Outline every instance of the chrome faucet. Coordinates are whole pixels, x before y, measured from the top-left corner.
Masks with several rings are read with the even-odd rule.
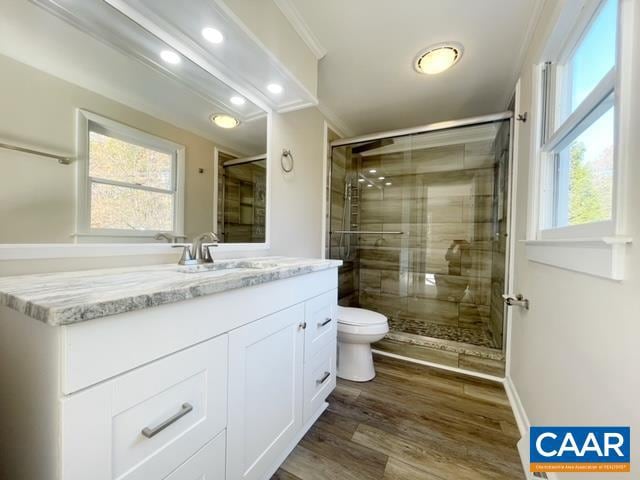
[[[219,239],[215,233],[211,232],[206,232],[196,237],[193,242],[194,257],[198,263],[213,263],[214,261],[210,249],[212,247],[217,247],[219,243]]]
[[[219,240],[216,234],[212,232],[207,232],[195,237],[191,245],[187,244],[172,245],[173,248],[183,248],[182,256],[179,261],[179,265],[194,265],[206,263],[213,263],[214,261],[209,248],[218,246]]]
[[[175,235],[168,233],[161,232],[163,233],[161,233],[156,234],[153,238],[156,240],[164,240],[168,243],[177,243],[181,241],[182,240],[186,240],[187,237],[186,237],[182,235]]]

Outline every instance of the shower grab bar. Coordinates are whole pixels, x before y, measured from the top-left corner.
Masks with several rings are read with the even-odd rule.
[[[330,233],[335,234],[373,234],[377,235],[384,234],[388,234],[401,235],[405,233],[402,231],[370,231],[348,230],[340,230],[338,231],[334,231]]]

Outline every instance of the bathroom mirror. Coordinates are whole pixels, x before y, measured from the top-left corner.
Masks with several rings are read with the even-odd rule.
[[[267,133],[269,114],[241,94],[106,3],[37,0],[5,2],[0,20],[0,70],[2,74],[0,132],[0,244],[131,243],[182,243],[204,232],[216,232],[222,243],[265,243],[266,237],[267,181]],[[65,7],[64,16],[56,8]],[[210,48],[220,48],[213,41]]]

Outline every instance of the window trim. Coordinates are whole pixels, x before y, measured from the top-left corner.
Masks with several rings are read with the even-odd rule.
[[[633,240],[624,234],[627,225],[625,203],[629,186],[626,174],[630,160],[627,145],[632,134],[630,130],[631,105],[620,100],[634,94],[632,67],[633,35],[633,0],[617,0],[618,16],[616,65],[600,82],[576,110],[565,120],[563,130],[551,133],[543,146],[544,130],[543,112],[545,104],[543,84],[543,73],[546,61],[551,58],[557,60],[571,54],[586,32],[595,14],[603,4],[604,0],[586,0],[582,2],[558,4],[557,23],[540,55],[540,61],[534,65],[532,83],[532,139],[530,146],[528,222],[525,243],[528,260],[609,279],[620,280],[624,278],[624,259],[627,247]],[[588,127],[591,123],[585,117],[598,115],[594,108],[603,108],[602,101],[609,101],[615,106],[614,119],[614,165],[612,195],[612,217],[607,221],[543,230],[542,213],[546,207],[544,189],[549,173],[546,169],[549,152],[557,147],[567,135],[578,135],[576,128]],[[552,75],[553,81],[557,72]]]
[[[541,121],[543,126],[542,131],[541,148],[536,160],[540,163],[541,172],[539,217],[536,238],[542,240],[557,238],[585,237],[583,232],[604,236],[614,235],[616,207],[616,184],[612,185],[612,208],[610,220],[599,222],[590,222],[588,227],[577,225],[554,227],[550,217],[554,208],[552,191],[555,178],[554,162],[557,153],[568,145],[612,107],[616,109],[615,94],[619,58],[616,58],[616,64],[610,69],[581,103],[558,125],[558,119],[560,111],[559,100],[569,98],[568,91],[558,96],[558,88],[565,88],[567,81],[561,77],[566,74],[565,68],[608,0],[589,0],[579,13],[577,22],[568,29],[560,21],[550,41],[542,71],[542,89],[541,93],[543,109]],[[617,143],[614,139],[613,170],[617,171]],[[614,116],[614,138],[618,121]],[[617,41],[616,52],[620,49]]]
[[[76,231],[73,235],[80,242],[83,238],[100,237],[115,237],[149,239],[160,233],[168,233],[179,236],[184,235],[184,195],[185,173],[185,150],[184,146],[150,134],[94,113],[81,109],[77,109],[77,186]],[[174,195],[174,227],[173,231],[151,230],[138,231],[125,229],[96,229],[90,227],[91,199],[91,183],[96,183],[119,186],[138,190],[151,191],[161,193],[170,193]],[[174,164],[172,171],[172,188],[168,190],[160,188],[131,184],[114,180],[90,177],[89,172],[89,136],[91,130],[123,141],[150,148],[172,155]]]

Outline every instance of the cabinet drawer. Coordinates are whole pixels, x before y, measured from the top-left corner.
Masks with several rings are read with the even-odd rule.
[[[165,480],[224,480],[225,476],[225,456],[226,432],[223,431],[213,440],[208,443],[197,453],[167,477]]]
[[[305,424],[321,406],[330,393],[332,392],[336,385],[336,364],[337,344],[335,339],[330,343],[313,358],[305,364],[304,379],[304,403],[303,407],[304,415]]]
[[[305,320],[307,325],[305,335],[305,361],[308,361],[330,343],[335,342],[337,335],[337,320],[336,316],[337,294],[337,290],[336,289],[311,299],[305,302]]]
[[[225,428],[227,409],[227,364],[228,336],[223,335],[140,368],[97,386],[62,399],[62,480],[106,479],[131,480],[152,480],[164,478]]]

